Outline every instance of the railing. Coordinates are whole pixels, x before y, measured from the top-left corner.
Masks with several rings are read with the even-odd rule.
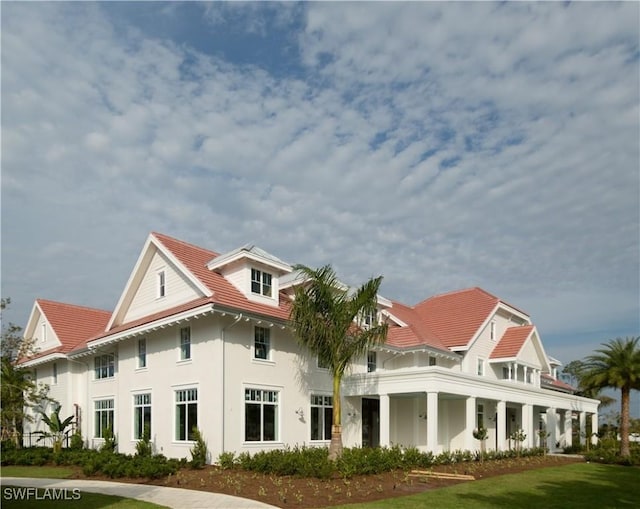
[[[32,447],[36,446],[49,447],[53,447],[53,438],[49,436],[43,436],[39,433],[33,432],[28,433],[24,433],[22,437],[22,441],[23,447]],[[63,447],[69,447],[70,439],[70,434],[66,434],[63,439]]]

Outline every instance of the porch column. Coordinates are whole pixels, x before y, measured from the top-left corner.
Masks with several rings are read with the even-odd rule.
[[[525,366],[523,368],[523,383],[527,384],[527,376],[528,368],[529,367]]]
[[[475,440],[473,436],[473,431],[476,426],[476,398],[472,396],[466,398],[466,409],[465,420],[466,418],[464,437],[464,448],[469,451],[476,450],[475,444]]]
[[[504,450],[505,443],[506,439],[506,401],[498,401],[496,407],[497,414],[496,419],[497,446],[497,450]]]
[[[535,438],[534,436],[533,417],[533,409],[532,405],[528,404],[523,404],[521,412],[522,412],[522,429],[526,435],[525,443],[523,443],[523,447],[529,448],[533,446]]]
[[[586,412],[582,411],[579,414],[579,430],[580,444],[584,446],[586,443]]]
[[[591,444],[596,445],[598,441],[598,438],[596,434],[598,431],[598,416],[597,412],[591,415],[591,431],[592,435],[590,439],[591,439]]]
[[[513,373],[512,380],[517,382],[518,378],[518,364],[514,362],[513,365]]]
[[[565,447],[572,447],[572,410],[564,410],[564,429]]]
[[[555,449],[555,443],[557,439],[557,422],[556,409],[552,407],[548,408],[546,413],[547,417],[546,422],[546,430],[549,435],[547,438],[547,448],[550,452]]]
[[[379,412],[380,410],[379,420],[380,446],[390,446],[390,400],[388,394],[379,394]]]
[[[435,454],[438,454],[438,392],[427,392],[427,449]]]

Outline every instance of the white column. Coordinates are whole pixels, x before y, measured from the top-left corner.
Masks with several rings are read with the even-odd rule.
[[[497,436],[497,450],[504,450],[505,443],[506,439],[506,401],[498,401],[497,404],[496,430]]]
[[[439,453],[438,448],[438,392],[427,392],[427,449],[435,454]]]
[[[572,446],[572,411],[568,410],[564,410],[564,429],[565,447],[569,447]]]
[[[534,436],[535,432],[533,426],[533,409],[532,405],[528,404],[522,404],[522,429],[526,435],[525,441],[522,445],[526,448],[533,447],[535,438]]]
[[[555,408],[548,408],[546,414],[547,414],[546,425],[546,430],[549,435],[547,438],[547,450],[551,451],[555,450],[555,443],[557,439],[557,419],[556,412]]]
[[[582,411],[579,414],[579,428],[580,444],[584,446],[586,443],[586,412]]]
[[[527,374],[528,368],[529,367],[525,366],[523,368],[523,383],[527,384]]]
[[[390,399],[388,394],[380,394],[379,399],[379,408],[380,412],[379,419],[380,446],[390,446]]]
[[[591,429],[592,430],[591,443],[594,445],[596,445],[598,441],[598,438],[596,434],[598,431],[598,414],[594,413],[591,417],[592,426]]]
[[[471,396],[466,398],[466,406],[464,440],[464,448],[469,451],[478,449],[476,442],[473,436],[473,431],[476,426],[476,398]]]

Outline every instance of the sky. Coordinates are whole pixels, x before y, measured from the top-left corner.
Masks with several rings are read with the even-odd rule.
[[[432,295],[477,285],[530,314],[548,353],[565,363],[588,355],[610,338],[640,335],[640,4],[636,2],[315,3],[1,2],[2,161],[1,171],[1,292],[13,302],[3,319],[24,326],[36,297],[113,310],[149,232],[156,231],[223,253],[250,242],[290,263],[318,266],[331,263],[343,281],[356,286],[372,276],[384,275],[381,295],[412,305]]]

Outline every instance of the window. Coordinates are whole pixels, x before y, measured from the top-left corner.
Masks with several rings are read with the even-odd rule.
[[[147,364],[146,361],[146,338],[138,339],[137,352],[137,368],[145,368]]]
[[[115,360],[114,354],[105,354],[94,357],[94,367],[95,379],[101,379],[114,377],[115,365]]]
[[[278,391],[254,389],[245,389],[245,441],[276,441],[278,438]]]
[[[477,375],[482,376],[484,376],[485,368],[485,366],[484,359],[478,358],[477,361]]]
[[[164,270],[157,273],[158,277],[158,297],[160,298],[165,296],[166,292],[166,279]]]
[[[484,428],[484,405],[482,404],[478,404],[477,407],[477,428]]]
[[[502,370],[503,379],[508,380],[510,379],[510,371],[508,367],[503,367]]]
[[[373,351],[369,351],[367,355],[367,372],[375,372],[377,367],[377,352]]]
[[[330,440],[331,436],[333,416],[332,396],[311,395],[311,440]]]
[[[151,432],[151,394],[147,393],[148,394],[138,394],[134,395],[134,439],[138,440],[143,438],[143,434],[146,426]]]
[[[272,275],[268,273],[255,269],[251,269],[251,289],[252,293],[253,293],[270,297],[272,296]]]
[[[198,390],[194,388],[176,391],[175,432],[175,439],[178,441],[194,440],[193,431],[198,425]]]
[[[321,369],[329,369],[329,365],[327,361],[324,360],[319,357],[317,357],[317,367]]]
[[[270,329],[256,326],[254,332],[254,358],[259,359],[268,360],[270,357]]]
[[[492,321],[490,324],[490,338],[491,340],[495,340],[496,338],[496,325],[495,321]]]
[[[180,360],[187,360],[191,358],[191,346],[190,327],[180,328]]]
[[[58,382],[58,376],[57,363],[53,363],[52,368],[52,382],[53,384],[57,384]]]
[[[363,321],[365,328],[368,328],[377,324],[378,320],[377,315],[377,311],[372,311],[364,314]]]
[[[41,326],[41,338],[42,342],[46,342],[47,340],[47,328],[45,323],[44,322]]]
[[[437,362],[436,357],[430,356],[429,359],[429,366],[436,366],[437,364]]]
[[[114,399],[107,399],[95,401],[95,417],[94,438],[103,438],[105,430],[110,427],[113,432],[114,420]]]

